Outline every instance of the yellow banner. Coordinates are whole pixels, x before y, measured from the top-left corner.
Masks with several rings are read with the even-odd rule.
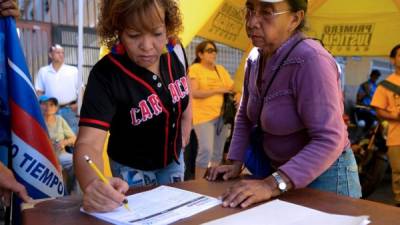
[[[346,0],[310,0],[309,2],[307,18],[309,30],[306,32],[309,36],[321,39],[332,54],[340,56],[386,56],[392,47],[400,42],[400,0],[354,0],[350,1]],[[197,35],[243,50],[247,50],[249,43],[245,30],[244,15],[242,9],[244,8],[245,0],[225,0],[206,22]],[[206,18],[202,16],[200,18]]]
[[[185,47],[190,43],[192,39],[196,36],[201,28],[206,24],[209,19],[217,10],[224,1],[225,0],[203,0],[199,1],[189,0],[180,0],[180,8],[183,15],[183,22],[184,30],[180,37]]]
[[[246,34],[245,29],[245,22],[243,10],[244,8],[245,0],[225,0],[221,5],[212,15],[207,21],[207,22],[200,30],[197,35],[209,39],[243,50],[247,49],[249,41]]]
[[[340,0],[330,1],[328,0],[317,9],[314,9],[308,17],[308,26],[309,28],[308,35],[322,40],[326,47],[333,54],[339,56],[387,56],[392,47],[400,42],[399,33],[400,35],[400,14],[398,4],[399,0],[382,0],[378,1],[364,0],[352,0],[354,1]]]

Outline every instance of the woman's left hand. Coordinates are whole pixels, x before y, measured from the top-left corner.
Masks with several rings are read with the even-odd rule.
[[[5,1],[0,1],[0,17],[3,16],[12,16],[16,18],[19,17],[20,13],[17,5],[17,1],[15,0],[3,0]]]
[[[223,207],[237,207],[239,204],[241,208],[245,208],[253,204],[263,201],[269,200],[273,195],[273,190],[270,186],[266,180],[241,180],[229,188],[222,194],[221,199],[223,202]]]

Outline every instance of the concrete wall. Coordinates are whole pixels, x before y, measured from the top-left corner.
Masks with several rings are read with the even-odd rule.
[[[348,57],[345,68],[345,72],[346,76],[344,93],[345,97],[345,102],[346,112],[350,112],[351,108],[355,103],[357,90],[359,85],[363,82],[368,79],[369,73],[371,69],[371,65],[372,63],[370,57]]]

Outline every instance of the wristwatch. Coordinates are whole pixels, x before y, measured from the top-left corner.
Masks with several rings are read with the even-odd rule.
[[[274,178],[279,190],[280,190],[281,193],[283,193],[287,191],[287,185],[286,183],[279,174],[278,172],[274,172],[273,174],[272,172],[272,175]]]

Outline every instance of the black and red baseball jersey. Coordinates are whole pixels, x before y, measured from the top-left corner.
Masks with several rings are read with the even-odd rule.
[[[182,147],[181,118],[189,102],[188,80],[183,66],[175,52],[161,54],[159,76],[146,69],[139,66],[130,60],[126,54],[120,54],[110,53],[98,62],[91,71],[84,97],[81,113],[80,126],[87,126],[110,131],[110,135],[108,146],[108,154],[111,159],[117,162],[130,167],[143,170],[153,170],[165,167],[173,160],[177,161]]]

